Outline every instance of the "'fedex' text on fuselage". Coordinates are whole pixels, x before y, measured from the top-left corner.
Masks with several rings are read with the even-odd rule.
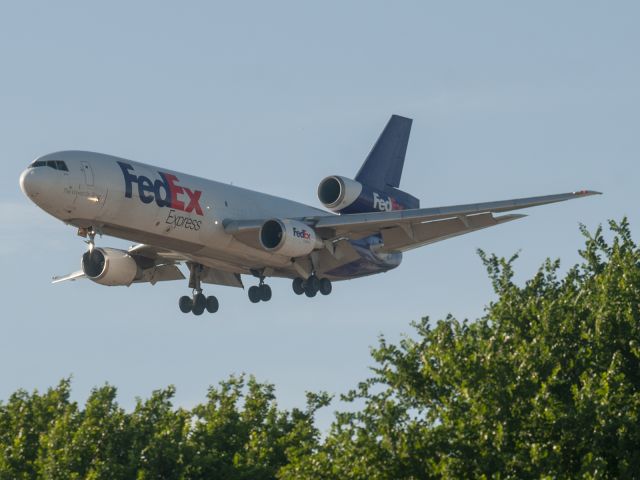
[[[188,213],[193,212],[202,217],[203,212],[199,202],[202,192],[198,190],[192,190],[178,184],[179,180],[176,176],[165,172],[158,171],[160,178],[153,181],[146,176],[133,174],[134,167],[129,164],[117,161],[123,173],[125,184],[125,198],[132,198],[133,185],[137,183],[139,198],[143,203],[148,204],[155,200],[156,204],[160,207],[167,207]]]

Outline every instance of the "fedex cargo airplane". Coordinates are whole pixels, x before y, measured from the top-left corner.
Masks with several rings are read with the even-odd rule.
[[[242,275],[255,276],[257,284],[247,289],[250,302],[269,301],[273,293],[264,280],[269,277],[291,278],[294,293],[311,297],[330,294],[333,282],[385,272],[398,267],[406,251],[441,240],[522,218],[522,214],[495,214],[598,194],[590,190],[509,200],[420,209],[419,199],[399,189],[412,120],[393,114],[354,179],[334,174],[323,179],[318,186],[318,199],[332,213],[293,201],[113,156],[85,151],[63,151],[40,156],[21,174],[20,185],[24,194],[46,212],[77,229],[78,234],[88,239],[88,250],[82,255],[81,270],[62,277],[54,277],[54,283],[85,277],[101,285],[127,286],[137,282],[151,282],[185,279],[178,265],[185,264],[189,271],[188,286],[193,295],[179,298],[179,309],[185,313],[217,312],[219,305],[217,297],[203,295],[203,283],[244,288]],[[94,246],[95,234],[114,236],[136,243],[127,250]]]

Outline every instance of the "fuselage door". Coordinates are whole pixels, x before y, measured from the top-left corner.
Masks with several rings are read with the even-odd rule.
[[[84,175],[85,185],[89,187],[93,187],[94,185],[94,175],[93,170],[89,163],[84,161],[81,162],[82,170]]]

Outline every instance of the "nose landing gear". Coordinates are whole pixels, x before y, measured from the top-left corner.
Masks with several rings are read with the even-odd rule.
[[[264,283],[264,276],[260,276],[260,282],[258,286],[251,286],[248,290],[248,294],[249,298],[252,303],[257,303],[261,301],[268,302],[272,297],[272,292],[271,288],[268,284]]]
[[[210,313],[214,313],[218,311],[219,307],[218,299],[214,296],[206,296],[202,293],[201,282],[201,274],[203,269],[203,265],[190,263],[188,264],[190,271],[189,286],[193,291],[192,297],[186,296],[179,297],[179,308],[184,313],[192,312],[193,314],[198,316],[204,313],[205,309]]]
[[[88,227],[80,227],[77,231],[77,235],[89,239],[84,241],[88,246],[88,251],[91,255],[95,247],[95,238],[96,234],[100,234],[102,237],[102,232],[100,227],[96,228],[92,226]]]

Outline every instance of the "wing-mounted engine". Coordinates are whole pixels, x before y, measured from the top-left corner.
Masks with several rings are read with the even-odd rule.
[[[419,200],[411,195],[396,188],[389,186],[383,189],[376,188],[345,177],[335,175],[327,177],[321,181],[318,187],[318,197],[325,207],[337,213],[361,213],[383,211],[401,210],[419,208]]]
[[[142,275],[142,271],[133,257],[126,251],[109,248],[95,248],[84,253],[82,257],[82,270],[86,277],[99,284],[111,286],[128,286]]]
[[[184,276],[177,266],[175,261],[151,257],[156,256],[157,252],[154,248],[142,245],[133,248],[129,251],[110,248],[97,248],[90,244],[90,249],[84,253],[81,259],[81,270],[62,276],[53,277],[53,283],[58,283],[66,281],[73,281],[80,278],[87,278],[101,285],[114,286],[128,286],[134,283],[142,283],[147,282],[153,285],[160,281],[166,281],[184,279]]]
[[[260,229],[259,234],[260,244],[264,250],[291,258],[306,256],[314,250],[319,249],[323,247],[323,243],[312,228],[300,221],[288,219],[270,219],[265,222]]]

